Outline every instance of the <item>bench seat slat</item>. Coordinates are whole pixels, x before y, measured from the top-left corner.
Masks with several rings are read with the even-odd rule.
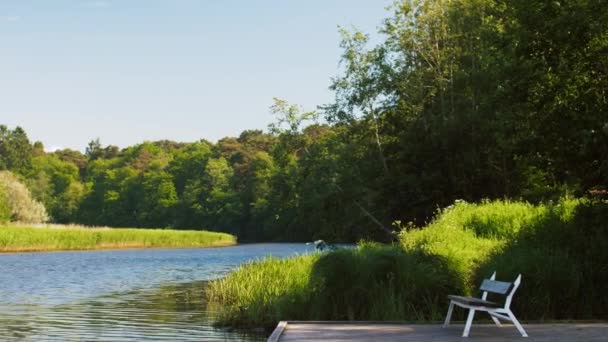
[[[497,303],[472,297],[467,297],[452,295],[448,295],[448,298],[456,302],[461,303],[467,305],[477,306],[481,306],[491,308],[498,308],[502,306]]]

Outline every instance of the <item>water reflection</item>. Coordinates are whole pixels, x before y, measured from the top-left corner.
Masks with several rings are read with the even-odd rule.
[[[145,289],[111,294],[80,302],[49,307],[34,305],[0,305],[0,340],[47,341],[174,341],[216,341],[220,340],[261,341],[265,340],[265,336],[248,333],[233,332],[214,328],[210,324],[215,314],[207,310],[204,294],[205,281],[194,282],[162,286],[154,290]]]

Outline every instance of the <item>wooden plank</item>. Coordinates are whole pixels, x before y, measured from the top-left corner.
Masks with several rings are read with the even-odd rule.
[[[280,338],[283,333],[284,330],[287,325],[287,321],[280,321],[276,328],[274,330],[270,337],[269,337],[267,341],[270,342],[275,342],[279,341]]]
[[[443,328],[437,324],[384,324],[365,322],[340,323],[326,322],[286,322],[278,341],[375,341],[384,342],[399,341],[403,342],[428,341],[462,342],[463,324],[458,324]],[[497,342],[518,340],[547,342],[583,341],[594,342],[607,342],[608,322],[603,323],[545,324],[528,324],[524,325],[530,337],[524,340],[513,325],[505,325],[499,328],[492,324],[474,324],[468,340],[474,341]]]

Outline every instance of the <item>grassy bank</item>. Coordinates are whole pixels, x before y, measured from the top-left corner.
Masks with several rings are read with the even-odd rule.
[[[261,261],[253,262],[241,266],[227,277],[210,283],[207,293],[209,306],[211,310],[219,312],[220,320],[223,324],[238,327],[258,327],[262,324],[271,325],[275,322],[277,317],[290,317],[294,319],[304,319],[308,317],[301,309],[306,306],[305,301],[311,298],[309,284],[312,267],[319,258],[319,254],[314,254],[285,259],[268,258]]]
[[[285,260],[269,259],[243,266],[226,278],[210,283],[208,297],[221,310],[220,324],[244,327],[272,326],[279,320],[391,320],[424,321],[442,319],[448,304],[446,297],[448,293],[477,294],[478,283],[497,269],[499,279],[510,280],[522,272],[523,284],[514,300],[513,309],[523,320],[574,319],[608,319],[608,298],[603,294],[608,277],[608,202],[565,199],[557,203],[534,206],[526,203],[499,201],[474,204],[460,202],[441,212],[433,222],[422,229],[404,230],[400,235],[400,242],[390,246],[364,243],[352,250],[342,250]]]
[[[1,226],[0,231],[0,252],[48,251],[135,248],[184,247],[211,247],[232,245],[236,243],[236,238],[228,234],[205,231],[188,231],[174,230],[140,229],[84,228],[69,227],[61,228],[43,228],[8,226]]]

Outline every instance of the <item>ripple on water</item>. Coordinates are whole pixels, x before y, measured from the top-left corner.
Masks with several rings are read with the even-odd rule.
[[[215,313],[207,311],[203,292],[205,281],[222,276],[240,264],[269,255],[279,257],[311,251],[310,247],[303,244],[256,244],[222,248],[197,249],[76,252],[48,253],[21,253],[0,255],[0,341],[219,341],[264,341],[266,336],[215,329],[211,324]]]
[[[205,282],[192,282],[161,287],[155,291],[149,289],[110,294],[89,300],[55,306],[31,305],[0,305],[0,340],[5,341],[13,340],[36,341],[110,341],[138,341],[142,340],[171,341],[215,341],[219,340],[264,341],[264,336],[260,335],[231,332],[211,327],[213,313],[206,310],[203,291]]]

